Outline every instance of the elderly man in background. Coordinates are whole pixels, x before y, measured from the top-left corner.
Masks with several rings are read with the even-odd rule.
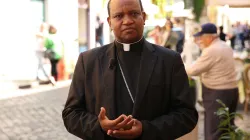
[[[215,25],[211,23],[206,24],[202,25],[202,30],[193,36],[200,36],[201,43],[204,47],[201,55],[192,65],[186,67],[187,74],[190,76],[201,76],[202,86],[202,95],[205,111],[205,140],[218,140],[222,132],[218,130],[218,126],[220,121],[218,116],[213,113],[221,106],[216,101],[216,99],[219,99],[226,104],[230,112],[235,112],[236,110],[238,98],[238,91],[236,79],[236,73],[234,65],[233,52],[232,48],[228,46],[224,42],[219,39],[217,33],[217,29]],[[231,121],[232,125],[234,124],[233,118]]]

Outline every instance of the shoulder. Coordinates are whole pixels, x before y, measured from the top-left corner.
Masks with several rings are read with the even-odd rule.
[[[217,56],[221,56],[221,52],[227,53],[225,52],[229,51],[233,51],[231,47],[230,46],[226,44],[226,42],[219,40],[211,46],[205,49],[203,52],[207,55],[212,56],[210,57]]]
[[[47,41],[51,41],[55,42],[61,39],[59,37],[57,34],[49,34],[45,36],[45,40]]]
[[[88,60],[92,60],[96,59],[101,55],[105,53],[110,46],[111,48],[111,44],[108,44],[103,46],[95,48],[92,49],[81,53],[80,55],[84,60],[84,61]]]
[[[102,54],[106,52],[106,51],[110,46],[112,44],[108,44],[103,46],[95,48],[94,48],[90,50],[83,52],[79,55],[82,55],[84,57],[97,57]]]
[[[227,45],[225,41],[219,40],[214,44],[213,43],[213,47],[211,47],[210,51],[220,50],[223,49],[227,49],[232,50],[232,48],[228,45]],[[210,48],[210,47],[209,46],[209,48]]]
[[[172,69],[172,65],[173,66],[178,63],[182,61],[181,57],[179,53],[172,50],[155,44],[149,43],[148,46],[150,46],[153,50],[153,55],[157,56],[157,62],[163,64],[164,64],[165,67]]]
[[[155,49],[155,53],[158,57],[163,58],[171,59],[179,55],[179,53],[167,48],[165,48],[165,47],[150,43],[148,43],[152,45],[151,46]]]
[[[181,54],[177,52],[167,48],[154,44],[151,45],[154,47],[155,51],[154,50],[154,55],[156,55],[158,60],[157,59],[158,64],[162,64],[164,66],[165,70],[169,70],[173,72],[173,68],[174,69],[184,68],[183,65],[184,67],[182,59],[180,55]]]

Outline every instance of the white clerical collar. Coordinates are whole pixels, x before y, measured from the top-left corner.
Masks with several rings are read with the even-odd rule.
[[[130,51],[130,46],[137,43],[141,41],[143,37],[141,39],[133,43],[128,44],[126,43],[122,43],[116,40],[116,42],[117,42],[123,45],[124,52],[125,51]]]

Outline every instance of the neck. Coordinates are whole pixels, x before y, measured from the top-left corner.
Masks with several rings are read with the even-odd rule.
[[[212,41],[205,47],[208,47],[212,45],[215,40],[217,40],[218,37],[214,37],[210,40]]]
[[[118,49],[122,49],[124,51],[141,51],[142,46],[141,46],[143,42],[144,38],[143,40],[143,36],[140,40],[129,44],[118,42],[120,41],[115,40],[115,43]]]
[[[130,45],[140,42],[142,40],[143,36],[139,39],[140,40],[130,43],[125,43],[121,42],[116,39],[114,40],[117,42],[121,44],[130,44]]]

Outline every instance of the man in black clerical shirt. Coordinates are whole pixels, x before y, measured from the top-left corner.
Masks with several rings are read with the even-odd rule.
[[[78,59],[65,107],[62,114],[64,124],[69,132],[85,140],[117,140],[121,139],[152,140],[172,140],[188,133],[195,127],[198,119],[198,114],[192,102],[196,96],[188,92],[188,80],[183,63],[179,54],[166,48],[152,44],[145,40],[143,36],[143,32],[146,16],[142,5],[141,0],[110,0],[108,4],[108,10],[109,16],[107,19],[111,29],[114,33],[116,39],[113,43],[81,53]]]

